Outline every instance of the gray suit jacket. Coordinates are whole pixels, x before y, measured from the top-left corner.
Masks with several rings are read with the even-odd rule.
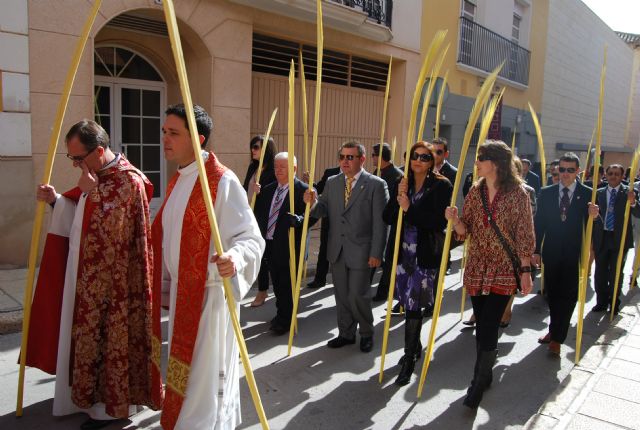
[[[344,207],[345,175],[341,173],[328,179],[323,192],[311,212],[311,216],[318,218],[329,216],[330,226],[327,255],[329,263],[335,263],[342,252],[347,267],[355,269],[367,269],[369,256],[382,260],[385,246],[387,227],[382,218],[382,214],[389,197],[386,182],[380,178],[363,171],[353,189],[348,205]]]

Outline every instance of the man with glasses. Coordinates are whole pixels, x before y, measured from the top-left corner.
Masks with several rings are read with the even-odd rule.
[[[455,183],[455,179],[457,172],[457,168],[450,164],[447,160],[449,154],[447,139],[440,137],[432,139],[431,142],[434,148],[434,153],[435,161],[434,170],[444,176],[453,184]]]
[[[582,246],[583,234],[588,216],[597,217],[598,207],[590,204],[591,190],[576,180],[579,173],[579,158],[573,153],[567,153],[560,157],[558,170],[560,177],[559,183],[542,188],[538,200],[538,205],[534,220],[536,236],[536,249],[531,261],[538,266],[542,260],[545,266],[544,277],[545,290],[547,294],[550,314],[549,332],[537,340],[540,344],[548,344],[549,351],[555,355],[560,355],[560,345],[566,340],[571,318],[578,298],[579,266]]]
[[[394,195],[394,190],[400,180],[403,176],[403,172],[394,165],[391,160],[391,149],[388,143],[383,143],[381,152],[380,150],[380,144],[375,144],[372,149],[372,163],[375,168],[373,174],[382,178],[386,183],[390,195]],[[372,300],[375,302],[386,301],[388,294],[391,269],[391,261],[393,257],[393,245],[389,246],[389,242],[387,239],[383,264],[383,270],[376,293]],[[378,173],[377,168],[380,155],[383,157],[380,161],[381,170],[381,174]],[[375,268],[372,272],[372,279],[375,272]]]
[[[338,154],[342,173],[328,179],[323,193],[319,198],[314,190],[307,190],[303,199],[312,205],[311,217],[320,218],[327,215],[331,223],[327,255],[332,268],[339,334],[327,344],[329,348],[338,348],[355,343],[356,331],[359,324],[361,352],[370,352],[373,347],[373,320],[370,290],[370,270],[381,265],[386,239],[386,227],[382,218],[382,213],[389,197],[386,184],[383,180],[366,172],[363,168],[365,160],[365,149],[363,145],[353,140],[342,144]]]
[[[626,204],[629,200],[631,207],[630,216],[640,217],[640,206],[636,205],[637,199],[635,192],[626,185],[622,184],[624,169],[621,164],[611,164],[605,170],[608,186],[598,189],[596,201],[600,209],[600,215],[594,223],[593,232],[593,247],[595,255],[595,273],[594,277],[597,302],[592,311],[601,312],[613,309],[615,314],[619,312],[621,287],[623,276],[620,276],[618,286],[615,285],[616,266],[622,240],[622,231]],[[631,222],[629,218],[622,259],[622,268],[624,268],[627,251],[633,247],[633,238]],[[615,304],[613,299],[614,288],[619,289]]]
[[[53,209],[52,221],[42,260],[32,309],[27,364],[56,375],[53,414],[57,416],[83,412],[89,415],[89,420],[82,424],[81,429],[95,429],[107,426],[115,419],[123,419],[137,412],[136,405],[145,405],[155,410],[161,407],[162,393],[159,363],[154,360],[152,344],[160,345],[160,326],[151,326],[152,312],[151,276],[153,268],[148,203],[153,194],[153,186],[145,176],[120,154],[111,152],[107,132],[94,121],[84,120],[75,124],[66,135],[67,156],[81,172],[77,187],[60,196],[52,185],[44,184],[38,186],[36,199],[49,203]]]

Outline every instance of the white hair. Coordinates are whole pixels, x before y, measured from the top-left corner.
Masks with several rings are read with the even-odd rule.
[[[288,160],[288,152],[280,152],[276,154],[274,158],[274,161],[279,160]],[[294,166],[297,166],[297,159],[294,154],[293,161]]]

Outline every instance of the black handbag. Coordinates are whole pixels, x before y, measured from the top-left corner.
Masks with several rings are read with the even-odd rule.
[[[517,287],[517,291],[521,291],[521,286],[520,271],[521,263],[519,258],[510,246],[494,220],[488,208],[487,197],[482,189],[480,191],[481,198],[485,214],[489,222],[506,252],[512,264]]]

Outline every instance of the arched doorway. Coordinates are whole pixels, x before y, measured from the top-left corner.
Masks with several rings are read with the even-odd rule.
[[[110,134],[113,150],[121,152],[137,167],[144,172],[154,185],[154,194],[150,204],[152,216],[156,213],[164,197],[166,168],[161,149],[161,128],[163,119],[166,93],[166,84],[161,75],[151,62],[133,50],[119,46],[107,45],[94,48],[94,107],[95,119]]]

